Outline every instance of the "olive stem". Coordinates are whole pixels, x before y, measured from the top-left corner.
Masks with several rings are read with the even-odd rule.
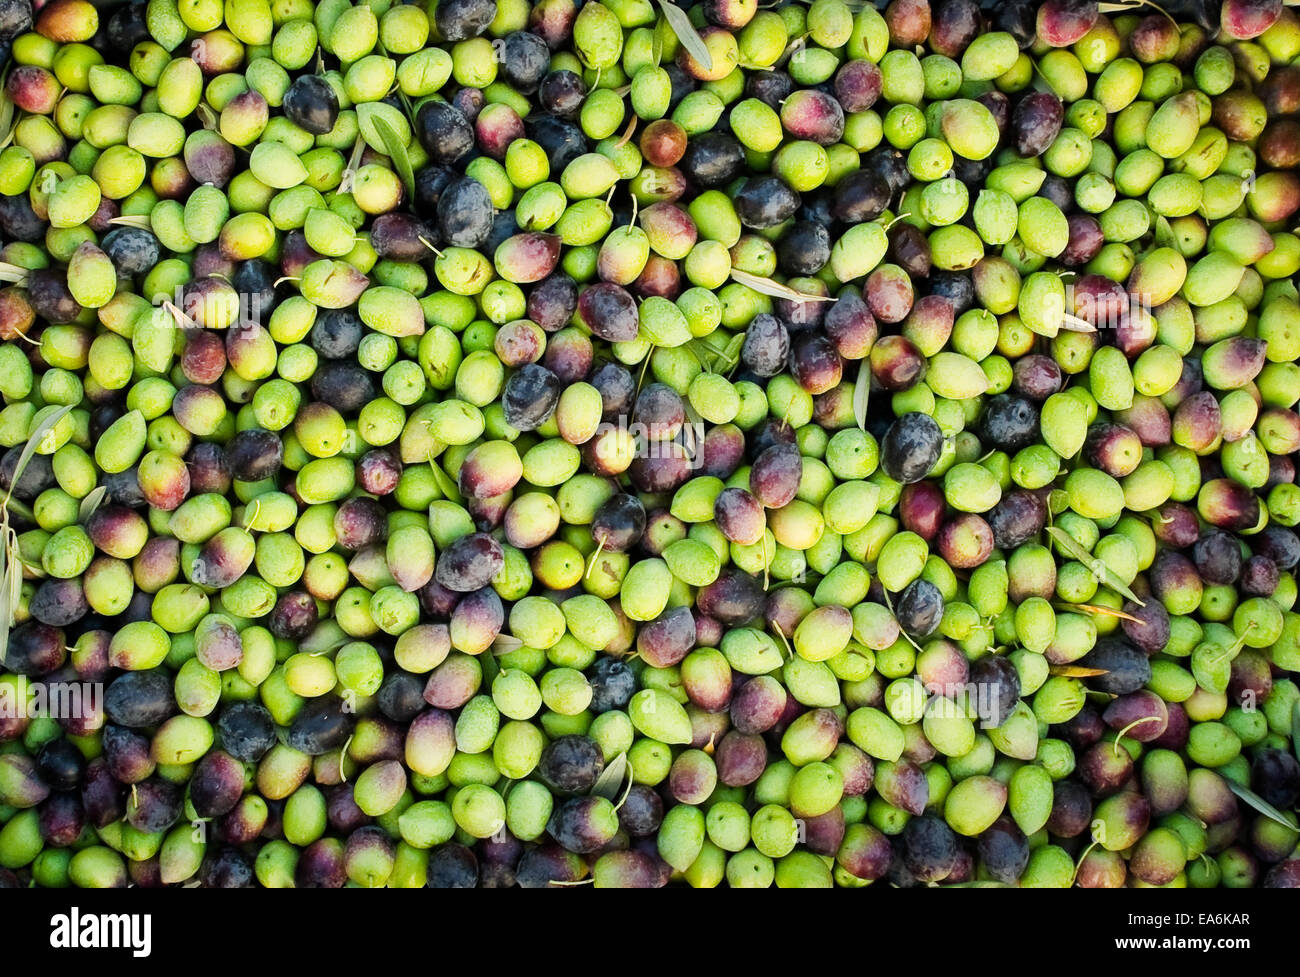
[[[594,569],[595,563],[603,550],[607,537],[603,533],[598,542],[597,548],[593,553],[588,562],[588,567],[584,576],[584,580],[590,579],[591,574]]]
[[[345,761],[347,754],[347,750],[354,738],[354,734],[348,736],[348,739],[340,750],[339,759],[339,772],[342,784],[347,784],[347,779],[345,765]]]
[[[636,129],[637,123],[641,120],[634,114],[633,114],[620,140],[615,144],[615,148],[621,148],[629,142]]]
[[[1071,875],[1070,885],[1073,886],[1077,878],[1078,872],[1082,865],[1082,863],[1091,852],[1100,843],[1095,837],[1090,844],[1084,849],[1075,865]]]
[[[1141,724],[1159,720],[1154,716],[1143,716],[1120,729],[1116,734],[1113,746],[1114,757],[1118,757],[1122,739],[1128,731]]]

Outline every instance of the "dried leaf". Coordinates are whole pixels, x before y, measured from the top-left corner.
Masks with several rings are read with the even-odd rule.
[[[1095,327],[1085,319],[1066,312],[1063,316],[1060,328],[1067,331],[1090,333],[1094,333],[1097,331]]]
[[[755,275],[732,268],[731,276],[735,281],[763,294],[800,303],[813,302],[836,302],[835,296],[824,296],[801,292],[774,280]]]
[[[783,647],[785,661],[791,660],[796,656],[782,628],[778,625],[774,625],[772,630]]]
[[[612,802],[618,797],[627,772],[628,764],[626,752],[621,752],[610,761],[589,792],[591,796],[600,796]]]
[[[1240,799],[1265,816],[1295,831],[1296,825],[1290,821],[1275,807],[1248,788],[1230,779],[1225,777],[1229,789]]]
[[[115,217],[110,219],[109,223],[118,226],[129,226],[145,230],[152,230],[151,221],[149,215],[127,215]]]
[[[868,363],[864,360],[860,362],[858,376],[855,383],[853,399],[853,407],[855,419],[860,429],[865,432],[867,428],[868,409],[871,380],[872,375]]]
[[[1119,610],[1103,606],[1088,604],[1062,604],[1057,606],[1058,610],[1068,611],[1081,610],[1100,616],[1112,617],[1141,624],[1141,619]]]
[[[351,734],[340,750],[339,761],[339,771],[341,782],[347,784],[346,764],[347,752],[353,740],[355,734]]]
[[[493,655],[503,655],[508,654],[523,646],[522,640],[507,633],[501,631],[494,640],[491,649]]]
[[[386,120],[376,115],[372,120],[374,127],[384,144],[386,151],[405,187],[409,199],[413,200],[415,193],[414,175],[407,148],[398,137]]]
[[[683,46],[706,71],[712,71],[713,61],[709,50],[685,12],[667,0],[660,0],[660,5],[667,23]]]
[[[0,281],[20,282],[27,278],[30,273],[29,269],[18,265],[7,262],[0,262]]]
[[[107,486],[96,486],[82,501],[79,507],[79,514],[78,521],[84,523],[96,510],[102,503],[107,493]]]
[[[1109,670],[1069,665],[1049,666],[1049,674],[1056,676],[1078,678],[1089,678],[1107,674]]]
[[[1066,532],[1055,526],[1048,526],[1046,531],[1070,557],[1085,565],[1104,585],[1117,592],[1140,606],[1146,605],[1131,589],[1118,580],[1103,561],[1094,557]]]

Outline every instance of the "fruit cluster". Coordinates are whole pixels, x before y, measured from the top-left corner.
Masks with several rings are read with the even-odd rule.
[[[0,0],[0,41],[8,62],[0,105],[0,534],[0,886],[372,887],[766,885],[1300,886],[1300,613],[1296,612],[1300,366],[1300,20],[1277,0],[1190,4],[1186,24],[1140,4],[1104,15],[1093,0],[891,0],[887,6],[744,0],[140,0],[105,9],[83,0]]]

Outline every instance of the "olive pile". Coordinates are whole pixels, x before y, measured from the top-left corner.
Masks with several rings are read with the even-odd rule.
[[[664,886],[1300,886],[1300,613],[1296,612],[1300,366],[1300,20],[1278,0],[1191,4],[1185,24],[1141,5],[1106,16],[1092,0],[935,0],[789,2],[605,0],[150,0],[101,9],[85,0],[0,0],[0,41],[8,62],[0,105],[0,531],[0,886]]]

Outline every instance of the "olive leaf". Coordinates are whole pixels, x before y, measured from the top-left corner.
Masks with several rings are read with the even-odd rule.
[[[7,86],[3,84],[7,79],[9,69],[5,69],[4,76],[0,78],[0,139],[7,143],[11,137],[15,113],[15,106],[7,91]]]
[[[860,361],[859,372],[855,383],[853,397],[853,408],[855,419],[860,429],[865,432],[867,428],[868,407],[872,373],[866,361]]]
[[[18,265],[7,262],[0,262],[0,281],[13,282],[20,282],[25,280],[30,273],[28,269]]]
[[[1094,333],[1098,330],[1087,320],[1069,313],[1064,313],[1061,320],[1060,328],[1067,331],[1089,333]]]
[[[152,230],[151,221],[149,215],[127,215],[115,217],[110,219],[108,223],[119,226],[129,226],[145,230]]]
[[[628,768],[627,755],[625,751],[615,756],[606,767],[593,785],[589,793],[592,796],[600,796],[612,802],[618,797]]]
[[[1144,602],[1130,589],[1118,579],[1105,563],[1091,554],[1066,532],[1055,526],[1049,526],[1045,530],[1069,556],[1086,566],[1100,582],[1140,606],[1145,606]]]
[[[1137,623],[1142,623],[1141,619],[1120,610],[1103,606],[1084,603],[1074,604],[1062,602],[1054,605],[1057,610],[1067,612],[1082,610],[1088,613],[1098,616],[1112,617]]]
[[[79,508],[78,521],[84,523],[97,509],[102,504],[107,492],[107,487],[101,485],[92,490],[81,502]]]
[[[707,353],[700,352],[702,345],[717,355],[717,351],[701,340],[696,339],[688,342],[683,346],[684,350],[689,353],[704,373],[712,373],[713,369],[711,361]]]
[[[687,421],[681,430],[678,441],[685,453],[687,458],[693,460],[702,448],[702,438],[700,434],[704,429],[705,423],[702,417],[688,399],[683,399],[683,406]]]
[[[21,599],[22,565],[18,550],[18,541],[16,532],[8,526],[7,513],[0,517],[0,531],[3,535],[3,563],[0,567],[0,667],[5,667],[10,629],[14,624],[15,613]]]
[[[37,522],[35,514],[32,508],[18,499],[11,497],[5,501],[4,507],[6,514],[11,513],[26,522],[33,523]]]
[[[659,0],[666,21],[683,46],[706,71],[713,70],[713,61],[708,48],[685,12],[667,0]]]
[[[397,93],[402,104],[404,111],[411,126],[411,131],[414,133],[418,131],[418,127],[416,123],[416,114],[412,103],[408,95],[399,89]]]
[[[693,340],[688,346],[692,347],[692,352],[699,358],[706,372],[714,373],[724,370],[729,370],[738,360],[740,352],[744,342],[744,334],[740,333],[732,336],[725,349],[721,349],[704,339]],[[712,362],[704,362],[708,355],[712,354]],[[700,353],[700,349],[708,350],[707,354]]]
[[[1176,238],[1169,220],[1163,216],[1158,216],[1155,225],[1155,243],[1161,247],[1173,247],[1176,242]]]
[[[1296,825],[1286,819],[1284,815],[1275,807],[1248,788],[1230,779],[1225,777],[1229,789],[1240,799],[1265,816],[1295,831]]]
[[[31,433],[20,455],[11,477],[11,483],[6,498],[6,505],[12,496],[13,490],[40,444],[48,433],[65,417],[73,410],[75,405],[68,404],[47,415],[36,427]]]
[[[406,147],[385,119],[375,116],[372,120],[375,129],[384,144],[387,153],[404,185],[409,199],[414,199],[415,191],[414,173]]]
[[[442,468],[437,461],[430,457],[429,461],[435,481],[439,489],[447,500],[451,501],[458,505],[462,503],[463,499],[455,483]]]
[[[724,367],[729,368],[739,364],[742,351],[746,335],[742,332],[732,336],[725,349],[724,359],[721,364]]]
[[[762,294],[799,303],[814,302],[836,302],[835,296],[824,296],[801,292],[775,280],[755,275],[733,268],[730,276],[736,281]]]
[[[1107,674],[1110,670],[1071,665],[1054,665],[1049,667],[1049,673],[1054,676],[1077,678],[1083,678],[1094,677]]]
[[[494,640],[491,646],[492,655],[506,655],[524,646],[522,640],[510,634],[501,631]]]
[[[18,535],[9,523],[9,513],[13,499],[13,490],[42,441],[53,427],[72,411],[74,405],[66,405],[44,417],[30,434],[11,475],[10,486],[0,511],[0,539],[4,552],[3,574],[0,578],[0,665],[4,664],[10,630],[15,622],[15,614],[21,600],[22,576],[22,564],[18,549]]]
[[[1291,727],[1293,751],[1296,755],[1298,760],[1300,760],[1300,700],[1293,705],[1291,723]]]

